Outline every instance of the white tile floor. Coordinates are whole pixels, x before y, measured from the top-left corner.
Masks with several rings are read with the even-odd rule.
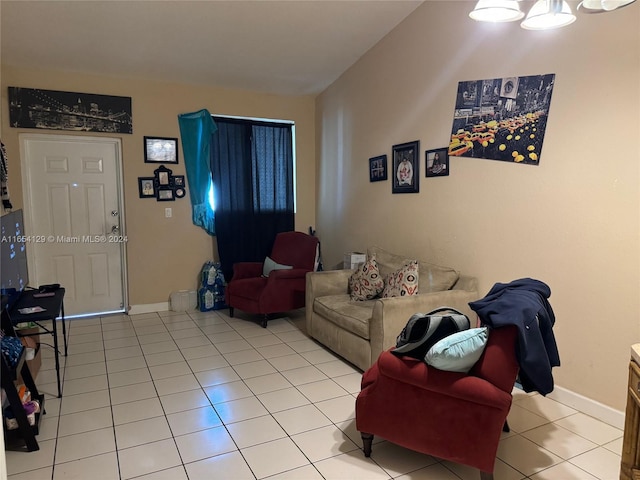
[[[48,393],[37,452],[6,451],[9,480],[116,479],[175,480],[224,479],[357,479],[450,480],[479,478],[478,471],[413,452],[377,439],[370,459],[364,458],[354,419],[354,401],[359,389],[361,373],[305,335],[302,310],[287,318],[272,320],[266,330],[240,313],[240,318],[229,318],[226,311],[203,313],[164,312],[131,316],[114,316],[69,321],[69,356],[64,360],[63,398],[57,399],[52,351],[43,347],[43,365],[36,381],[42,392]],[[512,431],[501,439],[495,473],[496,480],[618,480],[623,432],[555,401],[537,395],[515,394],[509,421]]]

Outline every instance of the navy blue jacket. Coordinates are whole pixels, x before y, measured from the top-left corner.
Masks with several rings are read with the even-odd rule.
[[[552,328],[555,322],[555,316],[548,300],[551,294],[550,289],[545,283],[535,279],[523,278],[507,284],[496,283],[484,298],[468,304],[478,315],[482,323],[495,328],[507,325],[515,325],[519,332],[516,353],[520,367],[519,377],[524,390],[528,392],[535,391],[545,395],[553,391],[554,385],[552,367],[560,365],[559,354]]]

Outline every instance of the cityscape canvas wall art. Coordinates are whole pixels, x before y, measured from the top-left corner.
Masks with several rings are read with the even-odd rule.
[[[449,156],[456,156],[480,158],[534,165],[539,165],[555,77],[555,74],[540,75],[459,82],[458,86],[451,137],[448,149]]]
[[[16,87],[8,87],[8,94],[10,110],[10,127],[96,132],[132,134],[132,106],[131,97],[114,96]]]

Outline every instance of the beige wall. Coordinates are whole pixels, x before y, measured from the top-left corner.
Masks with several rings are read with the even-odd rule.
[[[581,15],[573,25],[556,31],[536,32],[522,30],[518,24],[480,24],[467,19],[474,2],[426,2],[368,53],[317,99],[318,163],[318,232],[322,242],[325,265],[337,265],[346,251],[363,250],[370,244],[449,266],[479,277],[481,297],[496,283],[528,276],[546,281],[552,289],[551,302],[557,317],[555,330],[563,366],[554,370],[556,384],[623,411],[630,344],[640,341],[640,141],[640,3],[603,15]],[[557,75],[539,167],[479,159],[451,158],[451,176],[425,179],[422,152],[419,194],[391,195],[391,181],[372,183],[368,182],[368,157],[391,153],[391,145],[420,139],[421,151],[448,145],[458,81],[553,73]]]
[[[7,101],[7,86],[13,86],[125,96],[132,97],[133,119],[133,135],[116,135],[122,140],[128,261],[129,305],[137,305],[167,302],[171,291],[197,288],[197,277],[203,263],[217,254],[214,241],[204,230],[192,224],[189,196],[170,203],[138,198],[138,176],[153,176],[154,165],[144,163],[143,148],[143,135],[179,137],[178,114],[206,108],[215,114],[294,120],[296,125],[297,187],[296,230],[306,231],[310,225],[315,225],[315,148],[314,97],[286,97],[218,88],[92,76],[64,72],[21,69],[3,65],[1,73],[2,122],[1,137],[6,146],[10,164],[10,192],[15,209],[22,206],[19,133],[58,133],[53,131],[9,128]],[[184,158],[180,147],[180,164],[167,166],[176,174],[185,174]],[[173,207],[173,218],[164,218],[164,209],[168,206]]]

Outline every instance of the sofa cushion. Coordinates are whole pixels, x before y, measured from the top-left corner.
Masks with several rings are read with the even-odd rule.
[[[452,288],[455,284],[459,277],[459,273],[453,269],[432,264],[418,259],[420,282],[420,293],[427,293],[448,290]],[[370,246],[367,251],[368,257],[375,256],[382,278],[386,278],[390,274],[396,271],[414,259],[403,256],[396,255],[381,248],[376,246]]]
[[[355,273],[349,278],[349,287],[351,299],[358,301],[370,300],[376,297],[383,291],[384,285],[384,281],[380,274],[375,256],[367,259],[365,263],[357,269]]]
[[[382,293],[382,298],[416,295],[418,294],[419,280],[418,261],[412,261],[388,275],[384,281],[384,289]]]
[[[344,294],[340,295],[332,295],[316,297],[313,306],[314,312],[325,319],[358,336],[365,339],[369,340],[369,325],[373,310],[373,305],[376,300],[360,301],[352,301],[349,294]]]

